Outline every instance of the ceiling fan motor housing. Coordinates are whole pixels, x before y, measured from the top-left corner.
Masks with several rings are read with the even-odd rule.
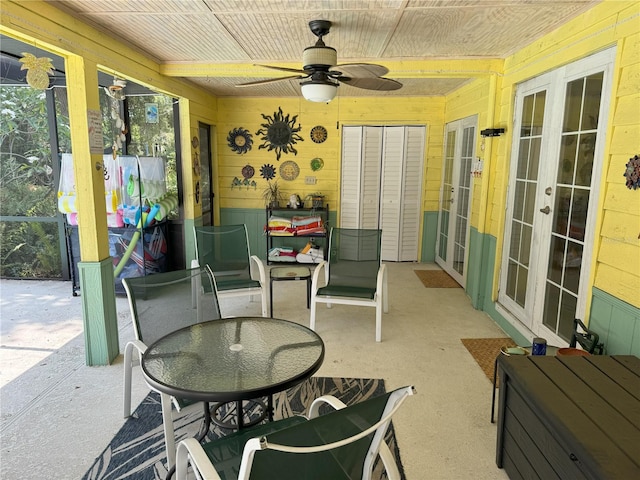
[[[328,69],[333,66],[337,65],[337,53],[334,48],[325,46],[312,46],[305,48],[303,55],[303,70],[317,69]]]

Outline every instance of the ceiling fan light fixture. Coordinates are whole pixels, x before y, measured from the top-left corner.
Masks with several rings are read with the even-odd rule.
[[[318,81],[311,80],[301,83],[301,90],[304,98],[309,101],[321,103],[328,103],[335,98],[338,85],[329,81]]]

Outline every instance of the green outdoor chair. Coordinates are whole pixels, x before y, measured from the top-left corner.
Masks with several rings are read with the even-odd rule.
[[[146,348],[160,338],[181,328],[206,321],[220,319],[221,315],[213,283],[213,276],[207,267],[160,273],[139,277],[123,278],[123,284],[128,298],[136,339],[126,344],[124,352],[124,418],[131,416],[131,393],[132,371],[135,352],[139,363]],[[175,439],[173,421],[172,402],[177,412],[191,405],[203,409],[202,403],[190,403],[161,394],[166,449],[169,466],[173,465],[175,457]]]
[[[261,295],[262,311],[262,317],[268,317],[267,302],[267,285],[265,268],[261,260],[250,252],[246,225],[236,225],[193,227],[196,240],[196,259],[192,263],[192,267],[200,265],[209,265],[214,274],[214,284],[219,298],[236,296]]]
[[[344,403],[332,396],[322,396],[315,400],[310,407],[308,417],[294,416],[238,432],[202,445],[192,438],[179,442],[176,462],[177,480],[186,480],[190,464],[198,478],[206,480],[257,480],[261,479],[296,480],[339,480],[370,479],[376,460],[380,457],[389,480],[400,480],[400,475],[393,456],[384,440],[392,416],[407,397],[415,393],[413,387],[407,386],[347,407]],[[327,405],[334,411],[320,415],[320,408]]]
[[[319,264],[313,274],[311,290],[311,307],[310,328],[315,330],[317,303],[336,304],[341,304],[376,307],[376,341],[380,343],[382,334],[382,312],[388,313],[387,280],[385,265],[381,261],[381,243],[382,231],[375,229],[354,229],[332,228],[330,233],[328,262],[324,261]],[[326,286],[320,286],[320,275],[322,270],[325,275],[324,282]]]

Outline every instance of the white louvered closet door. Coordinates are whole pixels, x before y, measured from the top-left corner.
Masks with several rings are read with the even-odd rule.
[[[388,261],[418,261],[422,177],[425,134],[425,127],[368,127],[343,127],[341,226],[345,228],[381,228],[383,232],[382,241],[382,259]]]
[[[343,127],[342,136],[342,159],[341,182],[341,197],[340,226],[343,228],[358,228],[360,224],[360,212],[361,208],[360,201],[362,183],[361,181],[363,133],[363,127]]]
[[[420,222],[422,211],[422,197],[423,163],[425,148],[425,127],[419,126],[410,126],[405,128],[404,164],[402,189],[403,197],[400,214],[401,220],[401,226],[399,244],[399,261],[418,261]]]

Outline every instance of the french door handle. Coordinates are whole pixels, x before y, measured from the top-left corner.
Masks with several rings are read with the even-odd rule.
[[[454,198],[453,197],[449,199],[449,203],[453,203],[454,202]]]
[[[549,206],[545,206],[545,207],[540,209],[540,213],[541,212],[548,215],[549,214],[551,210]]]

